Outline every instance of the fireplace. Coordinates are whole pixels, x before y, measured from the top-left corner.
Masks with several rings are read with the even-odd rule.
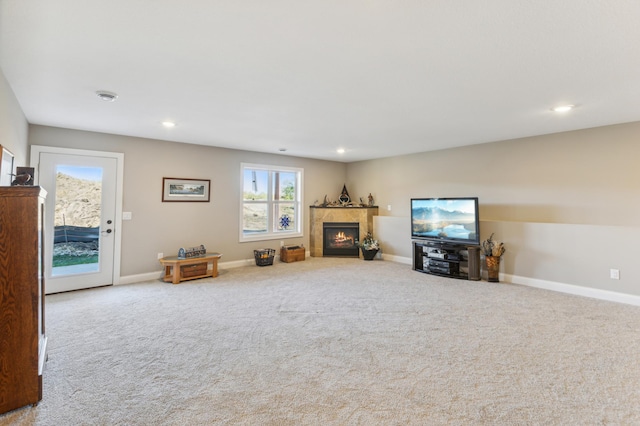
[[[344,223],[351,222],[359,224],[359,229],[358,234],[361,240],[368,232],[373,232],[373,227],[374,217],[378,215],[378,207],[328,207],[310,206],[309,218],[310,222],[309,249],[312,257],[323,257],[325,235],[324,226],[325,223],[338,222]]]
[[[359,222],[323,222],[323,256],[358,257],[359,257],[359,249],[358,245],[359,237]]]

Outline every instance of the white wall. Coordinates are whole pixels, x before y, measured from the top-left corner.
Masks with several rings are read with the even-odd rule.
[[[409,214],[409,200],[413,197],[479,196],[482,239],[494,232],[497,239],[505,241],[507,248],[502,264],[502,274],[520,282],[546,282],[579,286],[640,296],[640,269],[634,267],[638,250],[640,199],[640,168],[637,164],[640,153],[640,122],[535,137],[354,163],[348,165],[348,186],[355,191],[371,191],[380,210],[377,233],[385,255],[411,258]],[[609,279],[610,269],[620,269],[620,280]]]
[[[15,155],[14,166],[28,166],[28,124],[24,114],[13,92],[1,70],[0,71],[0,143]]]

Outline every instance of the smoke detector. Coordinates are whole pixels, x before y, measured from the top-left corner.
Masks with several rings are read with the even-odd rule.
[[[112,102],[116,100],[118,96],[117,94],[112,92],[106,91],[97,91],[96,94],[99,98],[106,102]]]

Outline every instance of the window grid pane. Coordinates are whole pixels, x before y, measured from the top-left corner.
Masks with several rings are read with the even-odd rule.
[[[296,211],[294,203],[278,203],[274,206],[275,212],[274,216],[275,222],[274,228],[278,231],[286,231],[290,232],[297,229],[296,226]]]
[[[243,176],[244,183],[243,186],[243,199],[247,201],[250,200],[262,200],[266,201],[268,196],[268,172],[263,170],[259,170],[245,169]]]
[[[263,233],[268,232],[268,218],[267,214],[268,210],[268,203],[243,203],[243,233]]]
[[[251,238],[258,235],[265,238],[286,233],[295,234],[300,234],[301,230],[300,213],[300,187],[303,169],[289,170],[280,170],[276,167],[272,168],[265,166],[253,167],[242,165],[243,196],[241,226],[241,238]]]

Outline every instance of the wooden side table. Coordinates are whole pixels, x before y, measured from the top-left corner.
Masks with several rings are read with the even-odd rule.
[[[176,256],[165,257],[159,260],[166,270],[163,278],[165,282],[170,282],[177,284],[183,281],[209,277],[218,277],[218,261],[223,255],[219,253],[206,253],[205,255],[192,258],[179,258]]]

